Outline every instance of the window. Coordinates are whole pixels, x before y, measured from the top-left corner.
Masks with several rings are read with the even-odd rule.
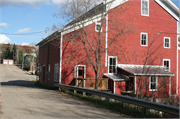
[[[164,48],[170,48],[170,38],[168,37],[164,37]]]
[[[164,66],[166,71],[170,71],[170,59],[163,59],[163,66]]]
[[[54,65],[54,81],[57,82],[58,82],[59,78],[59,64],[58,63]]]
[[[117,63],[117,57],[113,56],[109,56],[109,62],[108,73],[117,73],[117,67],[116,69]]]
[[[150,80],[149,84],[149,88],[151,88],[148,90],[153,91],[157,91],[157,77],[153,76],[151,76],[149,80]]]
[[[148,42],[148,34],[146,33],[141,33],[141,46],[147,46]]]
[[[149,16],[149,0],[141,0],[141,15],[144,16]]]
[[[48,66],[48,80],[50,80],[50,63]]]
[[[101,23],[95,23],[95,31],[98,32],[102,32],[102,27]]]

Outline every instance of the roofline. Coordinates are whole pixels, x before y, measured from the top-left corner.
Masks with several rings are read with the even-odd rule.
[[[59,37],[60,37],[61,33],[61,30],[57,30],[57,31],[48,36],[44,39],[35,45],[41,47],[53,40]],[[57,36],[56,37],[52,35],[55,35],[57,32]]]
[[[162,0],[155,0],[156,4],[157,3],[166,11],[175,19],[178,21],[179,21],[180,15],[180,9],[170,0],[163,0],[163,2],[166,2],[170,7],[171,5],[172,9],[176,11],[178,15],[177,15],[166,6],[162,3]]]
[[[164,2],[168,2],[170,6],[172,6],[175,10],[176,11],[180,14],[180,10],[171,0],[167,0]],[[180,19],[180,16],[179,17]]]
[[[160,68],[165,68],[163,66],[155,65],[141,65],[129,64],[116,64],[119,66],[129,66],[136,67],[134,66],[139,67],[152,67],[157,68],[155,67]]]
[[[147,76],[175,76],[175,74],[146,74],[138,73],[134,73],[135,76],[142,76],[140,75]]]

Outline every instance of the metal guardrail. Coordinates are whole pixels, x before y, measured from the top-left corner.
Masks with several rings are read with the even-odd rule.
[[[84,88],[82,88],[74,86],[67,85],[61,84],[54,84],[55,87],[63,88],[73,90],[89,93],[95,95],[97,95],[113,99],[121,101],[132,104],[144,107],[151,109],[157,110],[160,111],[165,112],[179,116],[179,107],[172,106],[158,103],[148,101],[134,98],[120,95],[114,94],[107,92],[106,92],[95,90]]]

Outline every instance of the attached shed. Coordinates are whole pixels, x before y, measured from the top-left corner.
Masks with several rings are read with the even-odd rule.
[[[132,80],[126,76],[122,74],[117,75],[119,74],[104,74],[104,77],[108,78],[108,86],[112,91],[112,93],[121,95],[121,91],[126,91],[127,89],[127,85],[128,83],[127,82]]]

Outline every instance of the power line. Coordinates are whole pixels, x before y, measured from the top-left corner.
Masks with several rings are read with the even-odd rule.
[[[46,31],[40,31],[38,32],[27,33],[19,34],[18,33],[16,34],[10,33],[0,32],[0,34],[11,35],[28,35],[41,33]]]

